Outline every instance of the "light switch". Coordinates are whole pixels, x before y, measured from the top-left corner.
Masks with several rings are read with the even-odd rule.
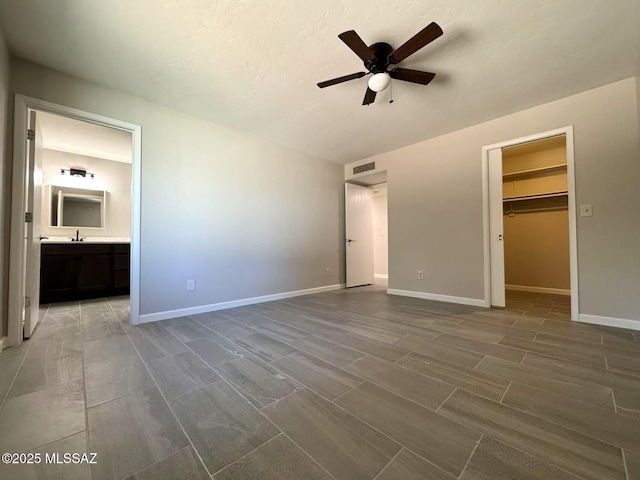
[[[590,204],[582,204],[580,208],[581,208],[581,217],[591,217],[592,215],[592,205]]]

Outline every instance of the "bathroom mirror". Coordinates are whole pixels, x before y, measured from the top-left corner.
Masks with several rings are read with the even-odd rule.
[[[51,185],[51,226],[55,227],[90,228],[100,229],[105,227],[105,214],[106,192],[98,190],[91,190],[76,188],[57,186]]]

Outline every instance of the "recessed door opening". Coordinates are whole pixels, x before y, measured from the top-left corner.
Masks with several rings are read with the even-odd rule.
[[[502,149],[503,213],[505,280],[505,291],[506,308],[529,314],[570,320],[570,293],[569,230],[566,143],[565,135],[550,138]]]
[[[486,184],[488,189],[485,196],[485,222],[487,235],[485,242],[485,277],[488,281],[487,306],[508,308],[522,314],[565,320],[578,319],[577,260],[575,221],[575,193],[573,173],[573,155],[572,128],[555,131],[483,148]]]
[[[23,339],[31,336],[42,317],[41,304],[131,294],[129,317],[135,324],[139,315],[140,127],[36,99],[16,95],[14,127],[14,163],[12,205],[9,298],[9,345],[19,345]]]
[[[388,286],[388,212],[386,171],[363,176],[357,179],[358,184],[350,182],[345,184],[346,282],[347,287],[370,285]]]

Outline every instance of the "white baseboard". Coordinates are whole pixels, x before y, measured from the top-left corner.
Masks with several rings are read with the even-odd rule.
[[[487,306],[484,299],[476,299],[436,294],[421,292],[392,289],[387,289],[387,294],[418,298],[445,302],[459,304],[483,307]]]
[[[540,287],[531,286],[509,285],[508,284],[504,286],[506,290],[517,291],[522,291],[536,293],[542,293],[551,294],[571,296],[571,289],[563,289]]]
[[[181,309],[140,315],[138,324],[158,321],[190,315],[193,315],[232,308],[283,299],[341,289],[346,287],[344,283],[326,286],[294,291],[236,300]]]
[[[384,279],[388,279],[388,274],[376,274],[378,273],[374,274],[374,278]]]
[[[601,316],[585,314],[579,314],[579,322],[586,323],[595,324],[614,327],[636,330],[640,331],[640,320],[635,320]]]
[[[8,347],[8,337],[5,336],[5,337],[0,338],[0,352],[1,352],[6,348]]]

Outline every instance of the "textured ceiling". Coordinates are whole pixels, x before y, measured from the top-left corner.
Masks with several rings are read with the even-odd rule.
[[[90,0],[2,0],[0,7],[1,25],[11,51],[17,56],[226,125],[321,158],[347,163],[637,74],[639,70],[640,8],[637,0],[428,0],[354,0],[350,2],[270,0],[255,2],[243,0],[138,0],[116,1]],[[387,91],[370,107],[361,106],[367,78],[319,90],[316,82],[362,70],[360,61],[336,36],[346,30],[355,29],[368,44],[383,40],[397,47],[433,20],[444,29],[444,35],[399,66],[436,72],[438,76],[428,87],[393,81],[394,104],[387,103]]]
[[[43,147],[50,149],[127,163],[132,163],[132,137],[130,132],[120,130],[44,112],[38,112],[37,117],[39,127],[43,136]]]

